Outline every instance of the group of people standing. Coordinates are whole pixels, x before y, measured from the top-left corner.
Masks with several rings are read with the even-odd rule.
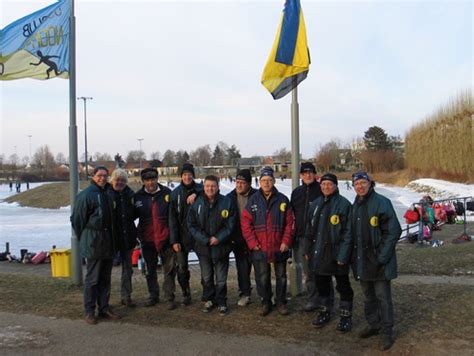
[[[305,310],[309,312],[318,311],[312,326],[320,328],[330,321],[334,305],[333,276],[340,296],[340,319],[336,329],[342,332],[351,331],[352,325],[353,291],[348,277],[351,264],[356,278],[360,280],[365,299],[365,313],[369,326],[359,335],[363,338],[382,333],[382,349],[389,349],[393,343],[393,307],[391,299],[390,280],[396,277],[395,245],[402,231],[390,201],[374,191],[374,183],[365,172],[357,172],[351,178],[357,195],[354,205],[339,194],[337,177],[330,173],[323,175],[318,183],[314,164],[302,163],[300,173],[303,184],[294,190],[290,200],[275,187],[274,170],[265,166],[260,173],[258,190],[253,188],[251,172],[245,168],[237,173],[235,189],[225,196],[219,193],[219,177],[207,175],[201,185],[196,182],[193,164],[185,163],[180,170],[181,184],[172,191],[158,182],[157,169],[147,168],[141,172],[143,187],[135,193],[127,186],[128,178],[125,170],[115,169],[108,184],[108,170],[104,167],[95,167],[91,185],[77,196],[71,220],[73,228],[80,242],[81,254],[86,260],[84,295],[85,321],[90,324],[97,324],[96,309],[98,307],[98,318],[121,319],[109,306],[112,258],[118,250],[122,256],[121,302],[124,306],[133,307],[131,278],[133,273],[131,255],[138,240],[145,265],[149,297],[145,306],[152,307],[160,301],[160,291],[156,272],[158,256],[162,259],[164,297],[170,310],[176,309],[175,292],[176,275],[182,291],[182,305],[186,306],[192,303],[188,257],[191,250],[198,255],[201,274],[203,312],[209,313],[216,307],[220,315],[228,314],[227,293],[227,281],[230,251],[235,255],[239,293],[238,305],[244,307],[251,302],[251,270],[253,265],[257,290],[261,303],[260,316],[267,316],[275,306],[279,314],[288,316],[287,299],[287,261],[292,252],[295,262],[304,266],[308,299]],[[272,265],[276,283],[275,296],[272,291]]]

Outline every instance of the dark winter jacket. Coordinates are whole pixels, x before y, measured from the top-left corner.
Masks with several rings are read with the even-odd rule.
[[[401,228],[392,204],[390,200],[374,191],[371,187],[368,193],[361,201],[357,196],[353,205],[352,214],[352,232],[354,239],[353,264],[355,277],[362,280],[390,280],[397,277],[397,265],[395,249],[396,244],[401,234]]]
[[[306,221],[309,204],[322,195],[320,185],[317,181],[315,181],[308,185],[304,183],[300,186],[294,189],[291,195],[291,206],[293,210],[295,218],[295,243],[297,243],[303,239],[306,225],[307,221]]]
[[[349,268],[350,257],[352,246],[351,221],[351,203],[336,190],[334,194],[328,197],[321,196],[311,203],[308,213],[306,232],[304,240],[304,253],[309,257],[308,264],[309,268],[319,274],[324,275],[349,274]],[[338,266],[337,261],[343,262],[345,266]]]
[[[154,193],[148,193],[143,186],[134,196],[135,209],[134,216],[139,219],[138,228],[138,236],[141,241],[148,244],[153,243],[157,251],[160,252],[168,247],[169,247],[169,239],[168,216],[170,201],[170,196],[171,190],[163,185],[158,184],[159,190]]]
[[[187,218],[190,207],[187,203],[187,199],[190,195],[195,194],[199,195],[203,189],[202,184],[199,184],[193,181],[193,183],[188,187],[181,183],[178,187],[173,190],[171,194],[171,198],[169,215],[170,243],[173,244],[180,243],[183,251],[189,252],[193,247],[193,240],[189,233],[187,226]]]
[[[112,202],[108,197],[107,190],[111,189],[108,183],[104,189],[101,188],[92,181],[89,187],[80,192],[76,198],[71,219],[72,226],[79,241],[80,245],[80,249],[82,257],[90,259],[107,259],[112,258],[116,252],[112,227]]]
[[[258,246],[264,254],[267,262],[282,261],[288,259],[288,252],[280,253],[280,245],[283,243],[290,247],[292,246],[294,235],[293,225],[294,219],[292,210],[287,197],[274,188],[268,201],[265,197],[261,189],[250,197],[244,210],[241,217],[241,225],[242,233],[250,250]]]
[[[230,199],[218,193],[214,202],[210,203],[204,194],[199,196],[189,210],[188,217],[188,229],[194,241],[194,249],[198,255],[207,256],[216,259],[226,258],[230,252],[230,236],[235,224],[235,211],[232,203]],[[212,246],[209,245],[209,241],[212,236],[219,240],[219,244]]]
[[[134,213],[134,191],[127,185],[122,192],[116,191],[112,188],[108,190],[109,198],[112,202],[113,206],[113,229],[117,248],[122,251],[132,250],[137,245],[137,229],[134,220],[135,220]]]
[[[237,197],[237,193],[235,189],[226,195],[232,201],[236,215],[234,228],[231,235],[231,240],[233,244],[247,248],[246,242],[244,238],[243,238],[240,221],[239,207]],[[249,200],[253,194],[257,192],[257,190],[251,187],[248,193]]]

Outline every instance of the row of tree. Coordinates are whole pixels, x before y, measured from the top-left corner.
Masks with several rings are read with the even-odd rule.
[[[473,149],[474,133],[473,129],[474,99],[471,90],[466,90],[450,101],[420,123],[413,126],[406,135],[406,163],[409,168],[433,176],[466,180],[472,180],[474,176],[474,154]]]
[[[333,139],[319,148],[315,155],[315,160],[318,166],[324,171],[332,171],[364,168],[371,172],[391,171],[403,168],[404,163],[404,159],[403,155],[404,147],[403,141],[400,136],[389,136],[382,127],[372,126],[365,131],[363,139],[357,139],[351,143],[344,143],[337,139]]]

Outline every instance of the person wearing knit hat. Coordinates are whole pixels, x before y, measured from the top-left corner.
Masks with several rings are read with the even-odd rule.
[[[337,186],[338,178],[333,174],[327,173],[322,176],[320,183],[323,195],[311,203],[308,214],[309,218],[306,228],[305,239],[305,255],[308,261],[309,267],[314,273],[314,281],[318,291],[320,304],[320,310],[312,324],[316,329],[324,326],[331,320],[331,302],[330,297],[332,277],[336,277],[337,289],[340,295],[340,320],[336,328],[340,332],[349,332],[352,327],[352,318],[353,292],[349,279],[349,266],[352,247],[351,220],[351,204],[347,199],[340,195]]]
[[[300,167],[300,177],[302,184],[295,188],[291,194],[291,204],[295,217],[295,241],[293,247],[293,259],[294,265],[299,275],[303,270],[304,274],[305,287],[307,292],[307,302],[303,310],[307,312],[312,312],[316,310],[319,304],[316,286],[314,283],[314,273],[308,269],[308,265],[306,260],[303,256],[303,246],[304,230],[306,225],[307,215],[309,204],[321,195],[320,185],[316,179],[316,170],[314,165],[310,162],[303,162]],[[298,292],[303,292],[303,286],[297,286]]]
[[[251,187],[252,176],[249,169],[242,169],[237,173],[236,180],[236,188],[227,195],[232,201],[236,209],[236,222],[231,235],[232,250],[234,254],[236,263],[237,275],[239,291],[239,295],[238,306],[246,306],[250,303],[251,291],[251,279],[250,277],[252,264],[250,252],[243,237],[241,228],[240,219],[243,211],[249,199],[257,190]]]
[[[190,252],[193,247],[193,240],[189,233],[187,226],[187,218],[189,210],[191,206],[199,195],[203,190],[203,186],[195,181],[195,175],[194,166],[190,163],[184,163],[180,171],[181,179],[181,184],[172,191],[169,212],[169,218],[170,240],[172,247],[176,254],[177,262],[177,279],[182,291],[182,305],[186,306],[191,304],[190,273],[188,262],[188,257]]]
[[[286,292],[287,284],[287,276],[286,269],[289,250],[293,242],[294,232],[293,227],[294,223],[293,214],[288,198],[274,187],[275,181],[271,167],[262,168],[259,184],[261,189],[250,197],[240,217],[242,232],[252,256],[252,260],[255,271],[255,278],[257,286],[257,291],[262,301],[261,317],[270,314],[272,306],[271,268],[273,264],[276,280],[276,291],[275,300],[278,312],[282,315],[288,315]]]
[[[362,290],[365,297],[365,317],[369,325],[358,335],[362,338],[367,338],[381,333],[381,350],[390,349],[394,342],[393,330],[394,322],[394,314],[391,291],[391,280],[397,278],[397,264],[395,247],[402,232],[401,227],[391,201],[374,190],[374,183],[365,171],[353,173],[352,179],[354,188],[357,195],[352,208],[352,219],[354,246],[353,254],[355,263],[353,267],[356,279],[360,280]]]

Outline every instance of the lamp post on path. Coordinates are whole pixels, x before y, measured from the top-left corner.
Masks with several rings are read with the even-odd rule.
[[[84,97],[78,97],[77,100],[83,100],[84,106],[84,125],[85,145],[85,164],[86,182],[88,179],[88,161],[87,142],[87,104],[86,106],[87,100],[91,100],[94,98],[90,97],[86,97],[82,96]]]

